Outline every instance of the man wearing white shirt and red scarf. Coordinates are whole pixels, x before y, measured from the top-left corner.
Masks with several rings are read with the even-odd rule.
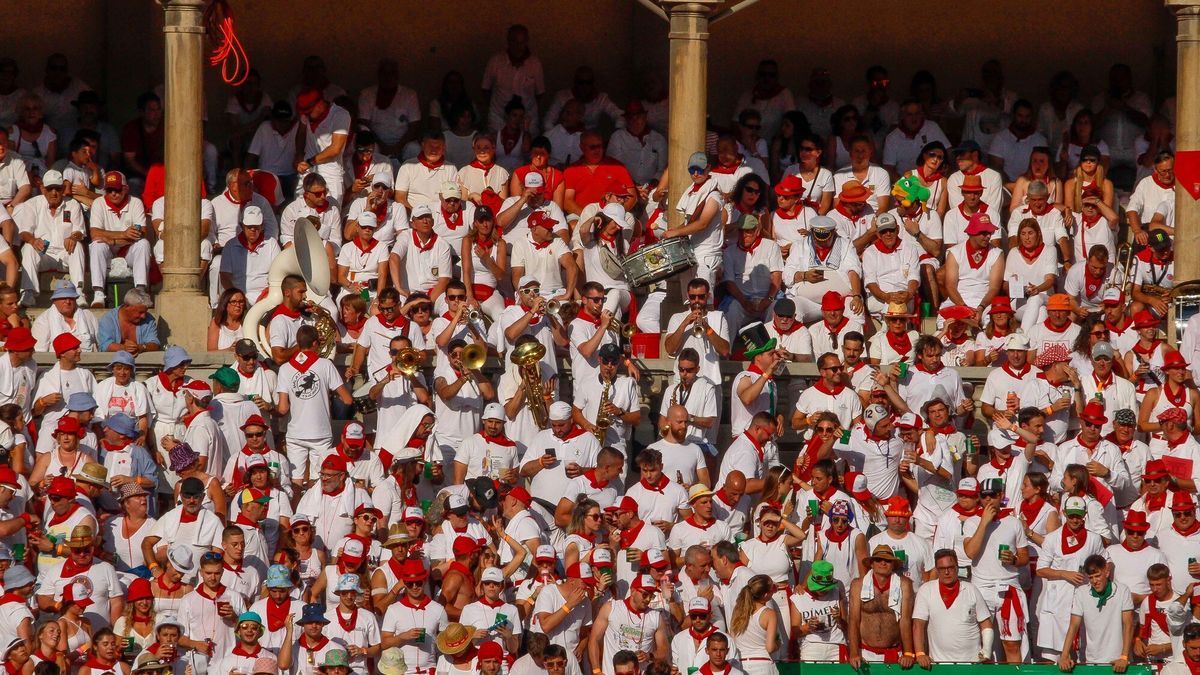
[[[917,358],[915,367],[909,369],[904,377],[898,378],[899,392],[911,410],[920,410],[927,402],[936,398],[944,401],[951,407],[953,415],[965,415],[973,411],[973,400],[966,396],[962,380],[956,369],[946,367],[942,359],[943,345],[936,337],[925,335],[918,339],[914,351]]]
[[[436,635],[450,623],[445,608],[426,595],[425,584],[428,574],[420,560],[410,558],[403,563],[400,576],[405,585],[405,593],[386,610],[381,624],[383,649],[398,646],[402,650],[407,667],[416,675],[432,675],[437,658],[435,643]]]
[[[764,412],[759,412],[752,419],[748,427],[731,442],[722,459],[716,484],[723,484],[732,471],[741,471],[747,480],[746,492],[756,494],[762,491],[768,468],[778,461],[778,450],[774,446],[773,440],[779,430],[777,419]]]
[[[990,419],[994,413],[1013,415],[1021,407],[1024,389],[1036,375],[1029,361],[1028,340],[1023,334],[1015,333],[1008,336],[1005,341],[1006,360],[999,368],[993,368],[987,376],[980,399],[983,415]]]
[[[564,495],[566,487],[572,479],[595,465],[601,447],[594,435],[588,433],[573,421],[571,404],[559,400],[551,405],[548,412],[550,429],[543,430],[533,437],[520,461],[521,475],[529,481],[529,491],[533,498],[534,509],[548,523],[552,522],[557,506],[557,499]]]
[[[182,441],[200,455],[200,468],[211,475],[222,476],[229,453],[224,435],[207,408],[213,394],[206,381],[195,379],[187,382],[182,386],[187,413],[182,420],[185,430]],[[181,441],[171,436],[161,439],[160,444],[167,452]]]
[[[101,207],[91,209],[90,231],[92,240],[89,249],[93,298],[92,307],[103,306],[109,264],[115,254],[125,257],[132,271],[135,286],[145,289],[148,285],[148,278],[152,249],[145,232],[147,224],[144,205],[141,200],[129,194],[129,187],[124,175],[118,171],[109,171],[104,178],[104,198]]]
[[[451,246],[433,231],[433,218],[431,208],[423,204],[414,207],[410,219],[410,233],[398,232],[389,261],[390,276],[394,285],[405,297],[414,292],[424,292],[436,303],[454,274]]]
[[[808,327],[812,345],[812,354],[817,355],[829,352],[839,353],[845,335],[850,332],[860,331],[861,327],[861,322],[855,327],[845,313],[845,299],[839,292],[830,290],[824,293],[820,305],[822,320]]]
[[[315,228],[331,260],[336,258],[343,241],[343,223],[341,213],[341,205],[333,196],[327,186],[326,181],[320,174],[310,173],[305,176],[301,186],[302,192],[299,198],[293,201],[284,208],[279,220],[279,244],[284,248],[294,245],[296,222],[302,218],[310,218],[316,221]]]
[[[1101,436],[1101,428],[1108,422],[1103,404],[1094,400],[1087,403],[1079,417],[1081,428],[1076,437],[1059,445],[1054,470],[1050,476],[1051,485],[1059,485],[1067,466],[1073,464],[1087,465],[1092,482],[1098,481],[1113,492],[1126,491],[1131,488],[1132,482],[1120,451],[1114,444]]]
[[[616,503],[623,487],[618,477],[624,465],[624,456],[613,447],[603,447],[598,454],[596,466],[568,481],[563,497],[558,502],[555,519],[559,527],[565,530],[570,523],[576,503],[580,495],[598,503],[601,509],[605,509]]]
[[[835,353],[824,353],[818,360],[818,367],[821,377],[810,388],[803,390],[798,398],[791,420],[792,428],[798,430],[805,429],[813,423],[813,417],[816,413],[824,411],[834,412],[842,427],[848,429],[856,419],[860,417],[862,410],[861,400],[856,392],[844,384],[844,367]]]
[[[635,457],[640,471],[640,481],[629,488],[619,506],[624,506],[627,499],[634,504],[640,518],[645,518],[667,533],[671,524],[682,518],[686,518],[691,512],[687,499],[687,489],[681,484],[677,482],[663,472],[663,456],[659,450],[652,448],[645,448]]]
[[[439,198],[436,208],[431,204],[434,232],[448,244],[457,260],[461,250],[461,242],[468,232],[471,224],[475,222],[475,204],[462,198],[461,189],[458,182],[447,182],[442,185],[438,194]],[[501,203],[497,200],[496,207]]]
[[[742,433],[750,424],[755,415],[763,413],[777,420],[777,426],[782,426],[782,415],[778,407],[779,388],[774,379],[774,372],[784,358],[776,348],[777,340],[769,337],[764,325],[759,321],[744,328],[738,336],[744,347],[746,358],[751,360],[749,367],[735,377],[730,388],[731,432],[734,436]]]
[[[674,526],[666,543],[676,563],[678,563],[682,553],[693,545],[700,545],[707,548],[722,542],[730,542],[733,533],[727,524],[714,518],[713,507],[713,492],[703,484],[697,483],[689,487],[689,504],[692,510],[692,515]]]
[[[1067,365],[1070,358],[1066,349],[1061,344],[1050,344],[1038,354],[1035,364],[1042,371],[1026,388],[1020,405],[1038,407],[1044,414],[1048,440],[1055,443],[1062,443],[1067,437],[1069,423],[1076,406],[1083,407],[1082,392],[1078,375]]]
[[[332,420],[329,393],[337,394],[345,405],[351,405],[352,398],[335,366],[316,352],[316,330],[311,326],[301,326],[297,333],[297,345],[300,349],[279,370],[276,392],[278,413],[282,416],[290,416],[286,436],[288,458],[292,465],[292,481],[299,486],[307,486],[313,478],[310,471],[310,462],[314,467],[331,446]]]
[[[395,200],[403,205],[411,212],[419,205],[426,205],[432,209],[438,202],[438,194],[444,183],[456,181],[457,169],[445,161],[445,137],[440,129],[425,131],[422,137],[418,156],[402,164],[398,170],[395,179]]]
[[[769,335],[777,340],[778,346],[788,354],[790,361],[811,362],[814,358],[812,343],[808,329],[804,325],[796,316],[796,306],[794,301],[786,297],[775,301],[771,313],[774,318],[766,327]]]
[[[1160,437],[1150,439],[1150,455],[1161,458],[1172,471],[1174,489],[1190,492],[1196,490],[1196,486],[1200,481],[1200,444],[1190,432],[1188,416],[1183,408],[1167,408],[1158,414],[1156,420],[1160,425]]]
[[[666,568],[670,564],[663,554],[667,542],[664,532],[657,524],[653,524],[640,516],[641,506],[631,497],[627,495],[616,504],[605,509],[606,513],[612,514],[619,537],[619,546],[615,555],[615,564],[614,597],[625,597],[628,592],[629,585],[640,573],[653,564]],[[647,555],[652,550],[657,554],[653,562]],[[648,514],[652,519],[655,514]]]
[[[320,466],[320,476],[318,484],[312,486],[299,501],[295,510],[296,514],[305,514],[309,516],[316,532],[316,541],[327,548],[331,548],[344,537],[352,532],[354,513],[359,506],[371,503],[371,495],[348,480],[346,462],[339,455],[333,454],[325,457]]]

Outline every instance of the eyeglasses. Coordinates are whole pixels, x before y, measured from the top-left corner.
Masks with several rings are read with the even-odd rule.
[[[585,299],[591,302],[602,302],[605,300],[605,296],[601,295],[599,296],[584,296],[584,300]]]
[[[432,305],[421,304],[413,308],[413,313],[420,312],[428,312],[432,311]]]
[[[589,513],[585,515],[585,518],[588,519],[600,520],[601,518],[600,514],[594,513]]]
[[[836,433],[837,428],[832,426],[819,426],[815,429],[817,433]]]
[[[1093,428],[1097,428],[1102,425],[1086,420],[1081,420],[1081,425],[1086,427]]]
[[[61,185],[55,186],[51,186],[43,185],[42,189],[45,191],[61,192],[65,189]]]
[[[379,305],[378,308],[381,313],[389,313],[393,312],[398,311],[398,306],[394,304],[393,305],[387,306]]]
[[[448,301],[461,301],[466,299],[466,294],[457,294],[453,295],[447,294],[446,297]]]
[[[322,479],[334,479],[346,474],[343,472],[320,472],[319,476]]]
[[[265,432],[245,432],[244,434],[246,438],[260,438],[265,436]]]
[[[309,526],[296,526],[291,528],[291,531],[296,534],[311,532],[312,528]]]
[[[781,525],[781,521],[775,520],[768,520],[764,521],[761,521],[760,524],[761,527],[778,527]]]
[[[375,516],[370,514],[363,514],[358,517],[369,522],[375,522],[379,519]]]
[[[1107,337],[1109,334],[1109,332],[1105,330],[1106,331],[1094,331],[1089,334],[1093,337]]]
[[[111,189],[106,189],[103,191],[107,194],[118,194],[122,192],[124,190],[121,188],[109,188]]]
[[[1173,517],[1194,516],[1196,510],[1192,509],[1180,511],[1172,511]]]

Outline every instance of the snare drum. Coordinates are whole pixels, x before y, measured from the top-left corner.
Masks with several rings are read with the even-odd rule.
[[[636,287],[644,286],[670,277],[696,265],[696,260],[689,241],[686,237],[674,237],[642,248],[626,257],[621,266],[630,285]]]

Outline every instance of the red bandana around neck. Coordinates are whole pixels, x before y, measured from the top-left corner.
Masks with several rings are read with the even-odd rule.
[[[417,158],[420,164],[421,164],[426,168],[432,171],[439,169],[444,165],[445,160],[444,155],[442,158],[435,162],[430,161],[423,153],[420,153]]]
[[[1078,532],[1072,533],[1069,528],[1064,525],[1060,536],[1062,553],[1069,554],[1076,552],[1084,546],[1087,540],[1088,532],[1086,528],[1082,528]]]
[[[319,361],[319,353],[309,350],[303,350],[298,352],[289,359],[289,363],[300,373],[305,373],[314,365]]]
[[[949,585],[938,583],[939,594],[947,610],[952,606],[959,594],[961,585],[957,578],[953,584]]]
[[[972,269],[980,269],[988,257],[990,247],[986,246],[982,249],[975,249],[969,238],[965,243],[965,250],[967,254],[967,262]]]
[[[908,357],[912,350],[912,345],[911,338],[907,330],[901,334],[897,335],[888,330],[885,334],[886,338],[893,351],[903,359]]]
[[[1042,254],[1045,248],[1045,243],[1043,242],[1038,244],[1035,248],[1028,249],[1024,246],[1019,246],[1018,249],[1021,255],[1028,264],[1034,263]]]

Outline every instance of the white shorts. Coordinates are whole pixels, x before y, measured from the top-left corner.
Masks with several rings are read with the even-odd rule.
[[[286,438],[285,443],[287,457],[292,467],[292,481],[299,481],[312,480],[317,477],[322,459],[332,447],[332,441],[328,438],[317,440],[309,440]],[[313,467],[310,472],[310,462]]]
[[[1023,640],[1026,635],[1030,618],[1030,614],[1025,592],[1015,584],[994,584],[976,580],[975,584],[982,594],[998,631],[999,638],[1003,641],[1015,642]]]

